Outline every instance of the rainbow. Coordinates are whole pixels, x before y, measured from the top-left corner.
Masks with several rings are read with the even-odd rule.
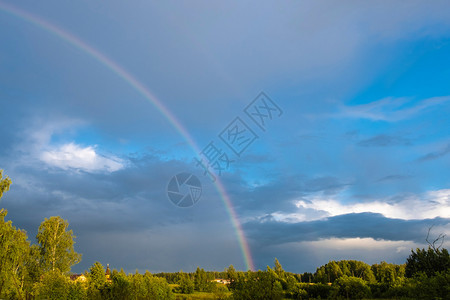
[[[126,82],[139,93],[158,110],[187,142],[196,153],[201,153],[200,149],[192,137],[186,129],[161,101],[155,96],[137,79],[122,67],[94,48],[75,36],[41,18],[15,7],[0,2],[0,10],[29,23],[57,37],[85,53],[97,61]],[[248,270],[254,270],[254,266],[249,246],[240,223],[229,196],[227,194],[224,186],[218,177],[214,185],[219,194],[221,199],[230,218],[233,228],[236,233],[243,257],[245,265]]]

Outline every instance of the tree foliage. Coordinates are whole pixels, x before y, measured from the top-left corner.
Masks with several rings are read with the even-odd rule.
[[[27,271],[25,267],[25,262],[27,261],[29,252],[29,241],[28,243],[26,232],[13,226],[11,221],[5,221],[7,214],[7,210],[3,209],[0,209],[0,297],[2,298],[6,295],[21,299],[24,298],[24,293],[25,279],[27,275]],[[0,170],[0,198],[2,198],[4,192],[8,191],[12,181],[7,177],[3,179],[3,170]]]
[[[205,292],[210,292],[212,291],[214,287],[214,283],[212,281],[213,278],[209,277],[203,268],[200,268],[198,266],[194,275],[194,287],[196,291]]]
[[[239,276],[233,293],[233,299],[240,300],[244,300],[249,299],[253,300],[264,299],[274,299],[274,300],[283,298],[283,291],[282,286],[278,279],[278,277],[274,271],[268,267],[266,271],[259,271],[253,272],[249,271],[244,275]]]
[[[173,294],[171,289],[167,282],[164,278],[160,278],[152,275],[147,271],[146,274],[142,275],[138,273],[128,276],[128,281],[130,282],[129,291],[129,295],[131,299],[143,300],[146,299],[165,300],[173,298]]]
[[[2,198],[4,192],[8,191],[10,186],[12,183],[11,179],[8,177],[3,178],[3,170],[0,169],[0,198]]]
[[[412,277],[416,274],[420,272],[425,273],[428,277],[433,276],[437,272],[447,271],[450,267],[450,258],[449,253],[446,248],[440,249],[434,249],[429,246],[427,250],[417,248],[416,251],[412,250],[410,255],[407,259],[406,265],[405,272],[406,277]]]
[[[282,278],[283,277],[285,272],[282,267],[281,263],[279,262],[277,258],[275,258],[274,263],[274,270],[276,274],[277,274],[279,278]]]
[[[354,260],[342,260],[340,261],[331,261],[323,266],[319,267],[316,272],[315,277],[315,281],[321,283],[332,283],[339,278],[345,275],[360,278],[368,282],[375,282],[375,277],[371,268],[371,266],[363,262]]]
[[[405,265],[401,265],[391,264],[384,261],[379,264],[372,265],[372,270],[374,274],[376,282],[390,286],[394,286],[400,284],[405,275]]]
[[[113,299],[122,299],[124,300],[129,299],[129,296],[131,292],[130,287],[131,286],[129,281],[127,277],[124,272],[113,272],[112,279],[111,291],[111,295]]]
[[[96,262],[90,267],[88,279],[89,277],[89,284],[94,288],[98,289],[98,290],[102,289],[106,282],[106,279],[105,270],[103,266],[100,262]]]
[[[56,299],[54,300],[64,299],[68,298],[68,284],[69,286],[68,278],[62,274],[59,270],[52,270],[45,273],[42,277],[39,283],[35,285],[34,293],[37,299],[50,299],[48,300]]]
[[[364,280],[360,278],[351,276],[343,275],[337,279],[333,285],[331,293],[331,297],[335,299],[341,297],[348,299],[361,299],[365,298],[370,297],[371,292],[369,288]]]
[[[8,211],[1,209],[0,212],[0,296],[7,294],[14,294],[18,298],[23,298],[24,295],[23,290],[23,284],[26,273],[25,263],[27,260],[29,252],[29,244],[26,233],[23,231],[14,227],[11,221],[4,221]]]
[[[420,299],[449,299],[450,291],[450,268],[445,271],[435,272],[433,276],[429,277],[425,273],[421,272],[416,274],[415,280],[415,284],[413,287],[413,293],[409,295]]]
[[[233,290],[234,289],[238,274],[237,276],[237,274],[236,270],[233,265],[230,265],[225,271],[226,276],[224,277],[229,280],[229,289]]]
[[[189,275],[180,271],[179,276],[180,279],[179,280],[178,285],[179,283],[179,287],[178,291],[181,293],[186,294],[192,294],[194,291],[195,287],[194,283],[189,276]]]
[[[71,267],[81,261],[81,254],[76,253],[74,249],[74,237],[72,230],[68,230],[69,225],[67,221],[58,216],[53,216],[48,219],[46,218],[41,224],[38,231],[37,238],[41,255],[41,259],[40,263],[41,267],[45,272],[50,270],[54,271],[58,268],[61,272],[66,273],[70,271]]]

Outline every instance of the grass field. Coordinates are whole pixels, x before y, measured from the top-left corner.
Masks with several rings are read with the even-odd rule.
[[[222,298],[218,298],[216,294],[212,292],[195,292],[192,294],[182,294],[174,292],[175,298],[177,300],[188,300],[207,299],[220,299]],[[180,286],[177,284],[169,284],[173,291],[176,287]],[[226,292],[226,296],[231,296],[232,292],[228,292],[227,294]]]

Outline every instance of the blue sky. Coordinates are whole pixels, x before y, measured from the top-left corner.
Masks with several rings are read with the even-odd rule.
[[[432,234],[450,232],[450,5],[444,1],[388,1],[341,2],[285,1],[281,3],[266,1],[213,2],[207,1],[138,1],[125,5],[119,1],[36,2],[32,1],[0,1],[0,167],[14,182],[1,201],[16,226],[27,230],[32,241],[43,218],[58,214],[68,220],[77,237],[75,246],[84,259],[73,271],[85,270],[97,260],[128,271],[191,271],[197,266],[220,271],[231,264],[241,270],[246,267],[229,215],[213,184],[192,161],[198,154],[160,111],[132,86],[92,56],[50,32],[10,12],[12,8],[45,21],[83,41],[134,76],[177,118],[202,150],[212,140],[235,160],[220,178],[243,227],[256,268],[265,268],[276,256],[288,272],[309,272],[332,259],[360,259],[372,264],[383,260],[403,264],[412,248],[424,247],[427,229],[434,224]],[[200,201],[190,208],[178,208],[169,201],[165,190],[170,179],[179,172],[191,172],[202,181],[203,191]],[[252,128],[259,138],[237,158],[217,136],[238,116]],[[270,121],[264,133],[245,114],[244,109],[263,90],[284,112]]]

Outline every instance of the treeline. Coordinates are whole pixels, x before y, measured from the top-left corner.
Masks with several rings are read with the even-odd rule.
[[[399,265],[382,262],[378,264],[370,265],[360,261],[350,260],[332,261],[318,268],[315,273],[298,274],[285,271],[276,258],[272,269],[269,265],[265,270],[241,272],[236,270],[232,265],[222,272],[206,271],[198,267],[195,272],[187,273],[183,272],[151,274],[148,270],[145,274],[127,274],[122,270],[106,270],[99,262],[95,263],[81,276],[70,274],[71,267],[81,261],[81,255],[74,251],[74,234],[68,227],[68,222],[60,217],[50,217],[41,223],[36,238],[36,244],[31,244],[25,231],[15,228],[10,221],[4,221],[8,211],[0,209],[0,299],[65,299],[78,300],[97,299],[101,300],[185,299],[194,299],[196,294],[203,293],[200,299],[233,299],[237,300],[294,299],[356,299],[371,298],[450,299],[450,257],[448,251],[440,246],[436,246],[436,242],[443,241],[441,235],[425,249],[412,250],[404,265]],[[0,169],[0,199],[11,183],[10,178],[3,178]],[[222,279],[222,283],[216,283],[214,279]]]
[[[226,279],[229,283],[225,288],[232,293],[231,298],[236,300],[245,299],[354,299],[372,298],[395,299],[401,298],[410,299],[450,299],[450,258],[447,250],[430,247],[426,249],[417,249],[411,253],[405,264],[400,265],[383,262],[377,264],[369,265],[360,261],[350,260],[332,261],[318,268],[314,274],[310,273],[298,274],[284,271],[279,261],[275,259],[274,268],[268,267],[263,271],[236,271],[232,265],[223,272],[206,272],[199,268],[193,273],[159,273],[154,275],[165,278],[169,283],[179,284],[193,287],[189,289],[182,289],[182,293],[191,293],[195,291],[208,291],[207,283],[216,278]],[[209,278],[202,287],[199,283],[201,278]],[[225,299],[226,297],[216,299]]]

